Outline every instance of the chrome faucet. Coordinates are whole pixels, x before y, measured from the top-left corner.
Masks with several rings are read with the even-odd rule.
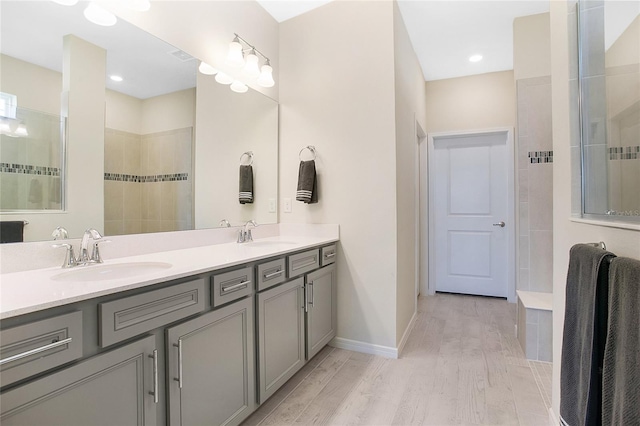
[[[53,231],[52,236],[54,240],[63,239],[68,239],[68,231],[63,227],[59,226]]]
[[[257,228],[258,224],[253,220],[248,220],[244,225],[239,231],[237,243],[243,243],[251,241],[253,241],[251,230],[249,228],[250,224]]]
[[[107,242],[97,230],[91,228],[86,230],[81,241],[80,252],[77,258],[76,258],[73,245],[70,243],[66,243],[54,244],[53,247],[56,248],[65,247],[67,251],[62,267],[67,268],[86,265],[96,263],[103,263],[99,250],[99,244]],[[53,233],[54,238],[58,238],[64,235],[66,239],[67,231],[59,227]],[[93,239],[93,247],[91,255],[89,257],[89,240]]]
[[[230,222],[226,219],[222,219],[219,223],[219,227],[231,227],[231,226]]]

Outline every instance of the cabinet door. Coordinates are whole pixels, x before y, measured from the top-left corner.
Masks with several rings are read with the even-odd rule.
[[[153,392],[158,390],[154,372],[154,363],[155,337],[151,336],[115,350],[98,355],[75,365],[0,394],[2,410],[0,419],[3,426],[16,425],[76,425],[80,426],[93,425],[141,425],[150,426],[156,424],[156,409]]]
[[[337,323],[336,294],[337,290],[336,279],[336,266],[333,264],[307,275],[306,280],[307,332],[306,336],[307,342],[307,359],[311,359],[316,354],[336,335]]]
[[[257,295],[258,339],[258,383],[258,402],[262,403],[296,373],[305,364],[305,339],[303,291],[304,280],[300,278],[264,292]]]
[[[167,330],[167,379],[169,390],[169,425],[237,425],[252,412],[255,406],[254,343],[254,333],[253,298],[247,298],[171,328]]]

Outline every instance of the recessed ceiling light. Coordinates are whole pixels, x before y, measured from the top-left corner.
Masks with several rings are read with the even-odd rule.
[[[110,79],[116,82],[122,82],[123,80],[124,79],[120,76],[116,75],[112,75],[111,74]]]
[[[469,61],[472,62],[478,62],[482,60],[484,56],[477,54],[469,57]]]

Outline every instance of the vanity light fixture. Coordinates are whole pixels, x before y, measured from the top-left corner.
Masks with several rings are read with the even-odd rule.
[[[263,87],[274,87],[275,83],[272,72],[274,71],[270,65],[270,61],[267,59],[265,64],[261,67],[261,71],[260,75],[257,80],[258,84]]]
[[[226,61],[227,64],[236,67],[244,67],[245,63],[243,52],[243,47],[240,41],[240,37],[236,34],[233,40],[229,45],[229,49]]]
[[[230,86],[231,90],[237,93],[244,93],[248,91],[248,86],[241,82],[237,80],[235,80]]]
[[[116,16],[102,7],[92,2],[84,9],[84,14],[85,18],[91,22],[101,26],[112,26],[116,24],[117,20]]]
[[[470,62],[478,62],[482,60],[483,58],[483,56],[479,54],[476,54],[469,57],[469,59]]]
[[[272,87],[276,84],[273,78],[273,69],[270,64],[270,59],[235,32],[233,40],[230,44],[226,62],[229,65],[237,67],[243,67],[243,74],[252,79],[257,79],[257,84],[263,87]],[[266,62],[260,67],[260,56]],[[223,84],[228,84],[226,78],[223,83],[216,77],[217,81]],[[243,90],[238,92],[243,94],[247,90]],[[240,87],[236,84],[236,88]]]
[[[20,137],[24,137],[28,136],[28,132],[26,126],[22,123],[20,124],[19,124],[15,131],[15,135],[19,136]]]
[[[116,75],[111,75],[110,78],[113,81],[117,82],[121,82],[123,81],[123,77]]]
[[[214,75],[218,73],[218,70],[210,65],[206,63],[201,61],[201,62],[198,69],[200,73],[207,75]]]
[[[234,82],[234,79],[222,72],[218,72],[215,78],[216,81],[221,84],[228,85]]]
[[[242,72],[250,78],[257,78],[260,74],[260,69],[258,64],[259,60],[258,56],[256,54],[255,49],[251,49],[251,50],[245,59],[246,62]]]
[[[20,137],[25,137],[29,135],[26,125],[18,119],[14,119],[6,117],[0,122],[0,133],[7,136],[15,138]]]

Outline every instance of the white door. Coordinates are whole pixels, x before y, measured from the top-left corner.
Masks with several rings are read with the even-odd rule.
[[[432,167],[433,217],[432,228],[433,244],[432,249],[436,291],[503,297],[508,297],[509,255],[509,228],[514,226],[509,217],[509,172],[510,131],[438,136],[431,137],[432,149]]]

